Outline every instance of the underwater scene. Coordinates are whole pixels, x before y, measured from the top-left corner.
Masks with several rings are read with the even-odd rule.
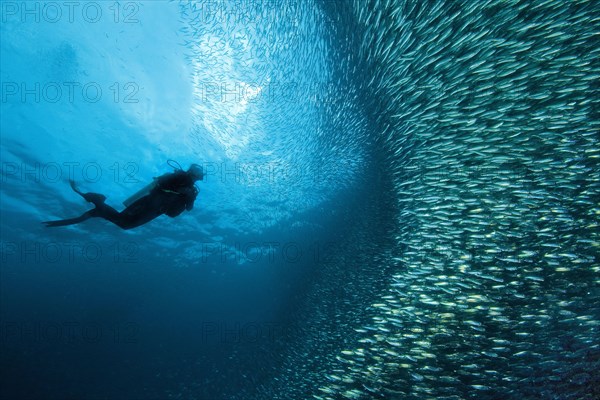
[[[600,390],[600,2],[592,0],[281,0],[63,1],[0,1],[0,398],[32,400],[243,400],[336,399],[461,400],[597,400]]]

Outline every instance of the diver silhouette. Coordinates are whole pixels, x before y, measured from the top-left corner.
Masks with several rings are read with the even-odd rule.
[[[83,193],[76,186],[73,180],[69,181],[72,189],[87,201],[94,204],[95,208],[86,212],[80,216],[75,218],[42,222],[48,227],[55,227],[76,224],[94,217],[103,218],[126,230],[140,226],[163,214],[172,218],[178,216],[185,210],[192,210],[198,191],[194,185],[196,181],[203,180],[204,175],[202,167],[196,164],[192,164],[187,171],[183,171],[180,167],[172,173],[167,173],[154,179],[152,183],[135,194],[124,202],[126,207],[121,213],[105,203],[106,196],[98,193]]]

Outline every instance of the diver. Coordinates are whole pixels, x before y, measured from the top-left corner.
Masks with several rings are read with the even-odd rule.
[[[126,207],[123,211],[119,212],[105,203],[106,196],[98,193],[83,193],[76,186],[73,180],[69,181],[72,189],[87,201],[94,204],[95,208],[86,212],[79,217],[61,220],[42,222],[48,227],[66,226],[79,223],[93,217],[103,218],[126,230],[140,226],[163,214],[173,218],[179,215],[185,210],[191,211],[199,190],[195,186],[195,182],[204,178],[203,168],[193,163],[186,172],[177,163],[179,167],[172,172],[153,179],[153,182],[132,196],[123,203]]]

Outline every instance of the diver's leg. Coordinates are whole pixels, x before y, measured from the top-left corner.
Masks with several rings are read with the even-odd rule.
[[[70,225],[79,223],[88,219],[95,216],[95,209],[86,212],[80,216],[75,218],[59,220],[51,221],[44,221],[43,223],[48,227],[54,227]]]
[[[147,195],[137,200],[120,213],[109,220],[124,229],[131,229],[145,224],[162,214],[161,209],[161,200],[159,196],[153,195]]]
[[[144,218],[148,215],[148,211],[138,207],[137,212],[132,213],[131,210],[127,209],[122,212],[119,212],[105,203],[98,203],[96,208],[92,210],[93,216],[102,218],[116,225],[125,230],[139,226],[149,221],[151,218],[148,219]]]
[[[98,206],[92,211],[95,211],[95,216],[102,218],[115,224],[123,229],[130,229],[129,219],[127,215],[122,212],[120,213],[113,208],[103,202],[95,205]]]
[[[97,206],[102,203],[106,200],[106,196],[103,195],[98,193],[94,193],[90,192],[86,193],[81,192],[76,186],[75,182],[73,180],[69,180],[70,185],[73,190],[81,196],[87,201],[92,203]]]
[[[161,207],[161,199],[156,196],[145,196],[132,204],[120,213],[105,203],[106,196],[96,193],[82,193],[76,186],[74,181],[70,180],[69,182],[73,190],[80,195],[87,201],[93,203],[96,207],[77,218],[44,222],[48,227],[61,226],[73,224],[77,223],[92,217],[99,217],[105,219],[126,230],[137,227],[146,223],[162,214]]]
[[[48,227],[54,227],[70,225],[79,223],[93,217],[99,217],[109,221],[122,228],[123,229],[129,229],[136,226],[131,220],[128,215],[123,215],[111,207],[101,202],[98,207],[88,211],[80,216],[75,218],[60,220],[42,222]]]

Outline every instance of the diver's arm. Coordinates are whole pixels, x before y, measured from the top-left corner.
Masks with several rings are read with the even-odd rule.
[[[193,209],[195,200],[197,196],[198,192],[198,191],[193,185],[192,187],[186,188],[184,193],[183,193],[186,197],[185,204],[186,202],[186,207],[185,207],[187,211],[191,211]]]
[[[167,202],[163,211],[162,212],[172,218],[176,217],[186,210],[191,211],[193,207],[194,202],[197,195],[197,189],[193,187],[187,187],[179,188],[178,193],[172,192],[173,194]]]
[[[169,217],[174,218],[180,215],[185,209],[184,205],[180,203],[177,204],[172,206],[163,212]]]

